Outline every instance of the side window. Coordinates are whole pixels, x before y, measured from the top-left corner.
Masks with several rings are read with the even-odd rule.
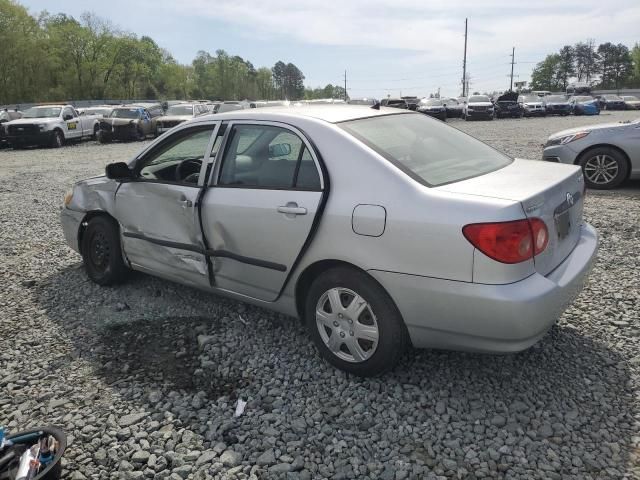
[[[306,150],[302,141],[297,135],[286,129],[271,126],[239,125],[234,127],[230,134],[222,162],[218,185],[272,188],[295,188],[295,180],[297,171]],[[313,162],[312,157],[308,155],[309,159]],[[310,160],[305,160],[306,166]]]
[[[75,117],[74,113],[72,109],[68,107],[65,107],[63,111],[63,119],[66,117],[70,116],[73,118]]]
[[[319,190],[321,189],[321,184],[319,174],[315,163],[309,151],[305,146],[302,153],[300,164],[296,181],[296,188]]]
[[[175,182],[196,186],[198,182],[200,170],[214,127],[210,126],[205,129],[201,128],[175,134],[166,142],[161,145],[160,149],[153,152],[143,160],[139,173],[142,179]]]

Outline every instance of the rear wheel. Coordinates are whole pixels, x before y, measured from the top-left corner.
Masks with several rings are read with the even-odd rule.
[[[578,162],[583,170],[587,186],[591,188],[603,190],[615,188],[621,184],[626,179],[628,172],[628,166],[625,156],[618,151],[614,149],[606,147],[600,147],[588,151],[582,154]]]
[[[82,237],[81,251],[86,272],[90,279],[100,285],[110,285],[122,282],[126,277],[128,269],[124,262],[122,252],[118,226],[114,219],[104,216],[97,216],[90,220]]]
[[[97,140],[100,129],[98,124],[97,124],[95,125],[94,125],[92,138],[93,140]]]
[[[321,355],[330,363],[340,369],[361,376],[376,376],[390,369],[399,361],[409,342],[406,328],[400,314],[392,300],[381,286],[365,273],[347,267],[338,267],[325,272],[315,279],[308,292],[305,311],[308,329]]]

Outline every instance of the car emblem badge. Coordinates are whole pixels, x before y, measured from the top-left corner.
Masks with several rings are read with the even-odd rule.
[[[573,206],[574,204],[574,198],[572,194],[571,193],[567,193],[566,196],[566,200],[569,206]]]

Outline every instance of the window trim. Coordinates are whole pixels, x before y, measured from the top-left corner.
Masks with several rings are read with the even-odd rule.
[[[229,188],[253,190],[275,190],[298,191],[324,191],[326,183],[324,177],[318,158],[314,149],[304,133],[294,126],[288,124],[275,121],[257,120],[232,120],[224,122],[226,129],[223,141],[214,160],[214,167],[211,172],[206,185],[217,188]],[[242,185],[223,185],[219,184],[219,178],[224,158],[227,152],[231,132],[235,125],[271,126],[287,130],[300,138],[304,147],[308,150],[310,155],[314,162],[320,181],[320,189],[309,187],[281,187]],[[301,149],[297,163],[296,170],[296,175],[299,168],[301,154],[305,149]]]
[[[130,166],[137,176],[129,182],[149,183],[153,183],[182,186],[196,188],[202,188],[206,184],[204,176],[210,160],[211,151],[222,121],[217,121],[193,125],[185,125],[185,127],[180,129],[169,136],[156,143],[152,144],[149,148],[140,153],[134,160]],[[211,130],[211,134],[204,155],[199,178],[198,183],[194,184],[182,182],[145,178],[140,176],[140,172],[146,159],[153,155],[165,145],[174,141],[177,136],[186,136],[195,131],[204,131]]]

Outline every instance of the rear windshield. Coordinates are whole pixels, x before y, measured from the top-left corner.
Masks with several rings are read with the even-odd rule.
[[[339,123],[340,127],[387,159],[414,179],[427,186],[437,186],[455,182],[485,174],[501,168],[511,163],[512,159],[470,136],[454,128],[420,114],[411,113],[372,117]]]
[[[488,96],[480,95],[476,95],[478,96],[470,96],[468,102],[470,103],[485,102],[489,102],[491,101]]]
[[[179,115],[177,116],[193,115],[193,106],[191,105],[177,105],[169,107],[166,114],[169,115]]]
[[[566,97],[558,95],[551,95],[553,96],[549,96],[545,97],[545,101],[548,103],[563,103],[567,102]]]

